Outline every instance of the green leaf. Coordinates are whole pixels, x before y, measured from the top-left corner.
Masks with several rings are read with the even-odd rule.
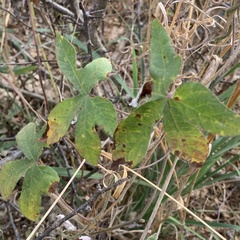
[[[113,133],[116,122],[116,116],[114,108],[111,102],[103,98],[98,97],[94,98],[88,95],[96,83],[100,80],[106,79],[107,75],[112,69],[110,62],[104,58],[98,58],[87,65],[82,69],[77,69],[76,62],[76,53],[74,48],[69,41],[58,33],[57,32],[56,41],[57,61],[65,76],[72,82],[76,89],[80,91],[81,95],[64,101],[56,106],[50,113],[48,121],[47,141],[48,145],[57,142],[66,132],[73,118],[78,114],[78,121],[76,125],[76,144],[79,151],[87,160],[95,164],[96,164],[101,150],[100,141],[95,130],[95,125],[103,126],[105,131],[110,134]]]
[[[163,95],[164,97],[167,93],[170,85],[180,72],[182,63],[180,56],[176,55],[171,43],[171,40],[163,26],[159,23],[157,19],[152,21],[152,25],[150,45],[150,73],[153,79],[154,85],[154,93],[158,95]]]
[[[56,35],[56,55],[59,66],[64,74],[68,79],[80,93],[89,94],[90,91],[99,80],[104,80],[107,78],[107,74],[112,71],[112,67],[110,61],[105,58],[99,58],[86,65],[83,69],[77,69],[76,62],[76,52],[72,44],[65,38],[58,33]]]
[[[147,103],[141,106],[135,110],[124,120],[119,124],[115,130],[114,137],[114,146],[115,150],[113,152],[113,160],[117,160],[123,158],[128,162],[132,162],[134,166],[141,162],[142,158],[145,156],[149,142],[151,132],[153,131],[153,126],[160,118],[162,114],[163,109],[165,105],[165,99],[158,99]]]
[[[0,66],[0,73],[4,73],[5,74],[9,73],[9,68],[6,66]]]
[[[84,123],[78,122],[77,121],[75,135],[76,139],[75,140],[76,146],[80,154],[89,162],[94,165],[98,165],[98,161],[101,151],[101,145],[100,140],[96,131],[94,127],[87,121],[82,122]]]
[[[114,76],[114,78],[118,83],[119,85],[120,83],[121,88],[125,90],[128,95],[132,98],[136,97],[135,96],[128,86],[127,86],[126,82],[122,79],[120,75],[116,74],[114,74],[113,78]]]
[[[77,148],[82,156],[88,160],[91,164],[97,164],[99,156],[101,151],[101,147],[100,140],[95,130],[95,125],[98,125],[99,127],[103,127],[105,132],[112,135],[117,122],[116,115],[114,108],[111,102],[105,98],[85,96],[82,100],[81,104],[79,105],[80,109],[80,114],[79,112],[78,120],[76,126],[76,135],[75,133],[76,140],[76,144]]]
[[[154,233],[154,234],[148,237],[147,240],[156,240],[157,238],[157,233]]]
[[[201,84],[196,82],[195,83],[191,83],[185,83],[180,86],[176,91],[174,97],[178,110],[182,113],[182,117],[193,125],[198,126],[212,133],[217,134],[224,136],[231,136],[240,135],[240,116],[229,109],[218,100],[217,97],[212,94],[213,93]]]
[[[206,160],[209,152],[208,142],[201,130],[206,130],[211,133],[218,134],[224,136],[229,136],[240,135],[240,116],[231,111],[218,100],[209,90],[199,83],[183,83],[176,91],[174,95],[174,99],[169,99],[163,113],[163,126],[166,133],[166,138],[171,151],[178,155],[181,158],[190,160],[191,162],[202,163]]]
[[[112,66],[109,60],[105,58],[99,58],[92,61],[92,62],[86,65],[83,69],[79,70],[79,74],[78,76],[81,81],[82,81],[82,85],[83,91],[87,92],[85,93],[90,93],[91,89],[96,85],[99,80],[106,80],[107,78],[108,72],[109,74],[112,70]],[[79,90],[80,92],[82,91],[80,90]]]
[[[189,160],[192,162],[201,163],[205,161],[207,157],[209,151],[208,142],[203,134],[196,126],[189,124],[188,119],[184,115],[179,107],[178,102],[171,99],[169,99],[163,112],[163,126],[166,133],[166,139],[169,147],[174,154],[185,160]]]
[[[24,74],[26,74],[37,69],[39,67],[37,66],[15,66],[13,69],[13,71],[17,77],[18,76]],[[0,72],[3,73],[9,73],[9,68],[6,66],[1,66],[0,68]]]
[[[75,116],[76,116],[79,111],[80,107],[79,106],[81,102],[82,98],[82,96],[75,96],[77,97],[70,98],[58,103],[50,113],[48,120],[48,124],[47,141],[48,144],[52,144],[58,141],[67,131],[71,122]]]
[[[28,73],[37,69],[38,69],[38,66],[15,66],[13,70],[17,77],[18,76],[24,74],[28,74]]]
[[[16,137],[16,140],[19,147],[26,157],[31,160],[37,160],[37,159],[41,153],[42,147],[43,149],[44,143],[42,142],[37,142],[37,141],[42,134],[44,129],[37,134],[36,131],[36,126],[34,123],[30,123],[27,125],[19,131]]]
[[[81,91],[82,90],[82,86],[81,80],[79,81],[78,77],[78,73],[76,63],[76,52],[72,44],[66,39],[57,32],[56,35],[56,56],[58,64],[61,70],[68,79],[74,86],[77,90]]]
[[[133,98],[135,97],[133,93],[127,85],[125,81],[119,76],[121,75],[115,74],[114,74],[113,78],[115,79],[126,92],[131,98]],[[72,35],[66,35],[66,39],[70,41],[75,45],[82,49],[87,53],[88,52],[87,45],[84,43],[80,41],[75,37]],[[92,54],[94,59],[100,58],[101,56],[95,51],[94,50]],[[123,37],[118,40],[128,40],[128,39]]]
[[[26,172],[23,184],[22,191],[19,201],[19,206],[24,216],[31,220],[37,220],[39,214],[41,203],[41,198],[43,194],[46,194],[55,190],[56,185],[59,181],[59,178],[57,174],[54,170],[47,166],[35,166],[31,168]]]
[[[11,194],[20,178],[24,176],[27,170],[35,164],[35,162],[28,160],[15,160],[5,164],[1,169],[0,174],[0,191],[1,195],[4,200],[7,200]]]

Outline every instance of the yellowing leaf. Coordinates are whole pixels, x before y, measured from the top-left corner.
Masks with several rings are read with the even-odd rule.
[[[26,172],[23,184],[22,191],[19,201],[19,206],[21,210],[22,213],[29,219],[34,221],[38,218],[40,210],[41,202],[41,198],[43,194],[46,194],[53,191],[54,185],[55,187],[58,181],[59,183],[59,178],[56,172],[51,168],[47,166],[34,166],[31,168]]]
[[[169,99],[163,112],[163,125],[166,135],[167,142],[172,151],[180,156],[181,158],[190,160],[191,162],[202,163],[206,160],[209,152],[208,141],[201,131],[206,130],[211,133],[227,136],[240,135],[240,116],[231,111],[218,100],[209,90],[199,83],[183,83],[176,91],[173,99]]]
[[[25,174],[28,169],[32,167],[36,163],[35,161],[27,160],[17,160],[6,163],[1,169],[0,174],[0,191],[1,195],[4,200],[7,200],[11,194],[20,178],[24,177]]]
[[[80,154],[90,162],[96,165],[101,151],[100,140],[95,130],[95,126],[103,127],[105,132],[109,134],[113,133],[116,123],[116,115],[115,110],[111,102],[105,98],[95,97],[90,97],[89,94],[94,85],[100,80],[105,80],[109,72],[111,72],[112,68],[110,61],[105,58],[100,58],[96,59],[82,68],[77,69],[76,60],[76,52],[72,44],[65,38],[58,33],[56,34],[56,51],[58,64],[64,74],[74,86],[79,91],[81,95],[65,100],[57,105],[50,113],[48,120],[47,143],[50,144],[57,142],[66,133],[69,126],[74,117],[78,115],[78,119],[76,125],[75,143]]]
[[[114,137],[114,141],[113,160],[118,160],[123,158],[127,162],[132,162],[134,166],[140,163],[146,153],[149,142],[150,135],[153,130],[154,124],[160,119],[165,103],[166,99],[158,99],[147,103],[141,106],[135,110],[125,119],[119,124],[115,130]]]
[[[73,119],[77,114],[79,110],[79,108],[80,102],[82,98],[81,96],[77,96],[77,97],[70,98],[61,102],[57,105],[55,107],[51,112],[48,119],[47,140],[47,144],[52,144],[58,141],[63,136],[64,136],[68,129],[70,124]]]
[[[209,150],[208,143],[207,139],[200,130],[193,125],[189,124],[182,114],[176,106],[177,104],[173,100],[169,100],[164,110],[163,115],[163,126],[166,133],[166,139],[169,147],[172,152],[176,155],[185,160],[189,160],[193,163],[194,162],[200,165],[205,161],[208,155]]]
[[[240,116],[229,109],[218,100],[216,96],[213,95],[213,93],[201,84],[196,82],[189,82],[181,85],[176,91],[174,95],[175,105],[182,114],[185,119],[192,124],[200,127],[206,130],[211,133],[218,134],[224,136],[229,136],[240,135]]]
[[[60,124],[57,123],[57,119],[56,118],[52,120],[49,119],[48,122],[48,126],[47,139],[47,143],[50,144],[57,142],[63,135],[62,134],[58,129]]]

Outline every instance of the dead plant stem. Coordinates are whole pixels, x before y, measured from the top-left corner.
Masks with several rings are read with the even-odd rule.
[[[55,206],[59,201],[60,199],[63,195],[67,189],[78,173],[84,164],[86,160],[84,159],[69,181],[64,188],[57,198],[56,198],[54,202],[43,217],[42,218],[33,230],[26,240],[28,240],[32,239],[32,238],[35,234],[38,229],[45,220],[46,218]]]
[[[39,52],[39,48],[37,39],[37,35],[35,29],[34,15],[34,11],[33,2],[32,2],[29,0],[28,0],[28,4],[30,16],[30,20],[31,22],[32,28],[34,39],[36,50],[37,57],[38,63],[38,71],[39,79],[43,94],[46,106],[47,111],[50,112],[49,102],[48,102],[46,94],[44,87],[42,78],[42,74],[41,69],[42,69],[40,56]]]
[[[164,184],[161,192],[158,198],[151,215],[148,222],[140,239],[141,240],[145,240],[147,238],[147,234],[148,234],[154,220],[156,216],[163,198],[165,194],[170,181],[172,177],[173,173],[175,169],[175,167],[179,159],[180,158],[176,157],[175,158],[169,173],[168,174],[167,178]]]
[[[199,217],[187,208],[180,202],[166,192],[164,192],[164,196],[165,195],[171,200],[175,202],[178,206],[182,208],[192,216],[200,222],[205,226],[211,231],[216,234],[219,238],[223,240],[228,240],[224,237],[209,225]],[[151,182],[138,173],[131,169],[126,166],[124,166],[122,165],[123,168],[126,168],[126,170],[131,172],[136,175],[140,178],[147,182],[149,184],[156,189],[158,189],[158,191],[162,192],[162,189]]]
[[[2,74],[0,76],[9,84],[22,100],[26,110],[29,116],[30,116],[28,109],[26,106],[28,106],[35,115],[44,122],[46,122],[46,121],[39,113],[35,111],[32,107],[24,97],[22,93],[19,88],[14,85],[14,83],[13,83],[6,77]]]

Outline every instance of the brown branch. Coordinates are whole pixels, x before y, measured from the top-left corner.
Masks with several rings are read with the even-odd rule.
[[[80,4],[79,0],[69,0],[69,3],[75,15],[75,19],[77,19],[76,23],[77,22],[78,23],[80,19],[81,24],[82,23],[84,22],[82,10],[80,9],[80,5],[78,4]]]
[[[67,215],[63,218],[57,221],[43,233],[38,237],[37,236],[36,240],[41,240],[45,237],[49,235],[53,230],[60,226],[66,221],[73,217],[74,216],[79,212],[81,212],[86,211],[88,207],[92,205],[95,200],[101,195],[119,186],[123,183],[128,180],[128,178],[124,178],[119,180],[110,186],[98,191],[85,203],[71,213]]]
[[[44,97],[43,96],[33,92],[29,92],[29,91],[23,89],[19,89],[19,90],[23,95],[34,98],[34,99],[38,99],[44,101]],[[0,88],[6,89],[11,92],[15,92],[15,90],[10,86],[4,84],[0,82]],[[58,104],[57,103],[56,101],[52,100],[48,100],[49,102],[50,103],[54,105]]]
[[[11,212],[11,210],[8,204],[6,202],[5,205],[7,209],[9,220],[11,225],[14,232],[15,238],[17,240],[21,240],[21,238],[17,228],[14,221],[13,216]]]
[[[22,93],[19,88],[14,85],[9,78],[8,79],[5,75],[1,74],[0,73],[0,77],[2,77],[2,79],[6,81],[12,88],[14,91],[15,92],[16,92],[23,102],[24,105],[26,109],[26,111],[28,110],[27,105],[35,115],[40,119],[45,122],[47,121],[36,111],[32,108],[32,107],[24,97]]]
[[[90,63],[93,59],[92,54],[92,45],[93,47],[91,40],[89,30],[89,20],[91,16],[90,16],[88,12],[87,13],[82,3],[81,1],[80,3],[80,9],[81,9],[83,14],[83,18],[84,22],[83,21],[84,29],[84,33],[86,40],[87,47],[88,49],[88,53],[90,57],[89,61]]]
[[[30,20],[32,27],[34,40],[36,49],[38,65],[38,72],[40,84],[42,89],[45,102],[46,106],[48,112],[50,112],[49,102],[48,102],[45,90],[43,83],[42,77],[42,73],[41,68],[42,68],[40,56],[39,51],[37,36],[34,25],[34,18],[33,13],[34,9],[32,4],[34,4],[29,0],[28,0],[28,4],[30,16]]]
[[[52,0],[42,0],[42,2],[49,6],[53,8],[53,10],[58,11],[56,12],[60,13],[64,15],[67,15],[73,18],[75,17],[75,14],[68,9],[64,7],[57,3],[56,3]]]
[[[25,23],[14,14],[5,8],[4,8],[0,6],[0,9],[8,13],[9,14],[18,21],[28,28],[32,29],[30,28],[33,28]]]

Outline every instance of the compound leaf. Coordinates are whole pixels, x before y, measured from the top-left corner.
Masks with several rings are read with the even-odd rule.
[[[32,160],[36,161],[39,156],[44,145],[44,143],[42,142],[37,142],[37,140],[42,134],[44,129],[38,133],[36,133],[36,126],[34,123],[30,123],[20,130],[16,136],[16,139],[18,146],[24,154],[29,160]]]
[[[82,96],[75,96],[77,97],[70,98],[58,103],[50,113],[48,120],[47,142],[47,144],[52,144],[58,141],[67,131],[71,122],[73,119],[77,114],[79,110],[79,106],[82,98]]]
[[[154,91],[155,95],[160,95],[165,96],[167,93],[170,85],[180,72],[182,63],[181,62],[181,58],[175,52],[171,44],[171,40],[163,26],[159,23],[157,19],[152,21],[150,49],[150,73],[153,79],[154,85]]]
[[[76,60],[76,52],[72,44],[64,37],[57,33],[56,36],[56,55],[58,64],[63,73],[79,92],[83,94],[89,94],[90,91],[99,80],[103,80],[107,78],[107,74],[112,71],[112,67],[110,61],[105,58],[99,58],[86,65],[83,69],[77,69]]]
[[[100,140],[97,134],[95,129],[95,125],[97,125],[109,134],[113,134],[116,123],[117,122],[116,115],[114,108],[111,102],[105,98],[85,96],[82,100],[80,106],[79,104],[80,110],[76,127],[76,131],[75,135],[76,139],[76,145],[81,155],[85,158],[91,163],[96,165],[98,163],[98,159],[101,151],[101,147]]]
[[[114,141],[113,160],[117,160],[123,158],[128,162],[132,162],[134,166],[141,162],[142,158],[145,156],[149,142],[151,132],[153,131],[153,126],[160,118],[162,114],[163,109],[165,105],[165,99],[159,99],[146,103],[135,110],[125,119],[119,124],[115,130],[114,135]]]
[[[4,164],[5,165],[1,168],[0,175],[0,191],[1,195],[4,200],[7,200],[11,194],[20,178],[25,176],[26,171],[35,164],[35,162],[30,160],[15,160]]]
[[[56,185],[59,181],[59,178],[56,172],[51,168],[47,166],[34,166],[27,170],[23,183],[22,192],[19,201],[19,206],[23,215],[27,217],[29,219],[34,221],[38,219],[41,203],[41,199],[43,194],[46,194],[55,190]]]

